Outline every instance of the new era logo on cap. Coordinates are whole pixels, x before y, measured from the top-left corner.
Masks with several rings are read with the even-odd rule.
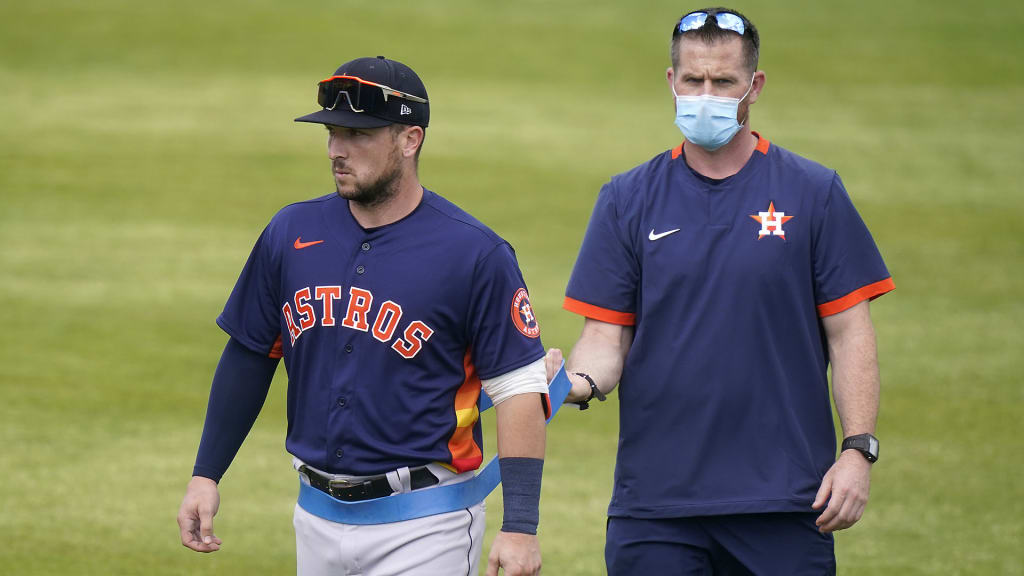
[[[412,114],[412,111],[410,107],[404,104],[402,104],[400,110],[400,115],[408,115]]]

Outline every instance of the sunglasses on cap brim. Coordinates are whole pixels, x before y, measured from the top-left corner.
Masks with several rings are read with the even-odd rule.
[[[673,31],[673,36],[675,36],[689,31],[701,29],[705,24],[709,16],[708,12],[693,12],[682,17]],[[718,12],[713,15],[720,29],[733,31],[742,36],[745,32],[746,28],[743,18],[735,14],[728,12]]]
[[[354,76],[341,75],[328,78],[318,83],[318,91],[317,100],[319,105],[327,110],[333,110],[339,105],[343,95],[345,101],[351,110],[357,113],[382,114],[387,111],[389,97],[396,97],[419,103],[428,103],[426,99],[399,91],[384,85],[362,79]]]

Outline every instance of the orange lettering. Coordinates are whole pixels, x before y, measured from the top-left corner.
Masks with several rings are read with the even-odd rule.
[[[321,321],[321,326],[335,326],[335,318],[333,314],[333,304],[335,299],[340,299],[341,295],[341,286],[317,286],[315,290],[315,299],[323,301],[323,315]]]
[[[301,331],[294,321],[292,310],[290,304],[286,302],[282,308],[283,315],[289,332],[291,345],[292,344],[293,346],[297,338],[301,335]]]
[[[402,313],[402,307],[390,299],[382,304],[373,326],[373,336],[378,340],[382,342],[386,342],[390,340],[394,334],[399,323]]]
[[[310,289],[307,287],[296,292],[294,297],[295,309],[299,316],[299,327],[301,331],[307,330],[315,325],[316,321],[314,309],[308,302],[310,299]]]
[[[393,343],[392,348],[405,358],[410,359],[414,357],[421,349],[424,342],[432,336],[433,330],[422,322],[417,320],[411,323],[406,329],[404,333],[404,339],[400,338]]]
[[[369,328],[367,320],[367,314],[372,304],[372,293],[363,289],[352,287],[349,292],[350,296],[346,316],[341,324],[347,327],[366,332]]]

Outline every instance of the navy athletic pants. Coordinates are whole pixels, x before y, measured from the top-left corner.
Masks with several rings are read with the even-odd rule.
[[[833,537],[819,533],[814,523],[819,513],[766,513],[662,519],[609,518],[605,555],[609,576],[648,575],[698,576],[741,575],[823,576],[836,574]]]

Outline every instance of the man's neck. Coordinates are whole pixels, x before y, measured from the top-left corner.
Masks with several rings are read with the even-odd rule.
[[[398,191],[393,197],[378,205],[369,206],[355,202],[349,200],[349,208],[357,223],[364,228],[375,228],[387,225],[402,219],[414,211],[419,204],[423,196],[423,189],[418,181],[418,177],[414,174],[402,178],[398,183]]]
[[[756,148],[758,139],[751,131],[748,125],[744,125],[741,129],[728,144],[714,151],[709,151],[687,141],[684,145],[685,159],[689,167],[701,175],[714,179],[723,179],[738,173],[748,161]]]

